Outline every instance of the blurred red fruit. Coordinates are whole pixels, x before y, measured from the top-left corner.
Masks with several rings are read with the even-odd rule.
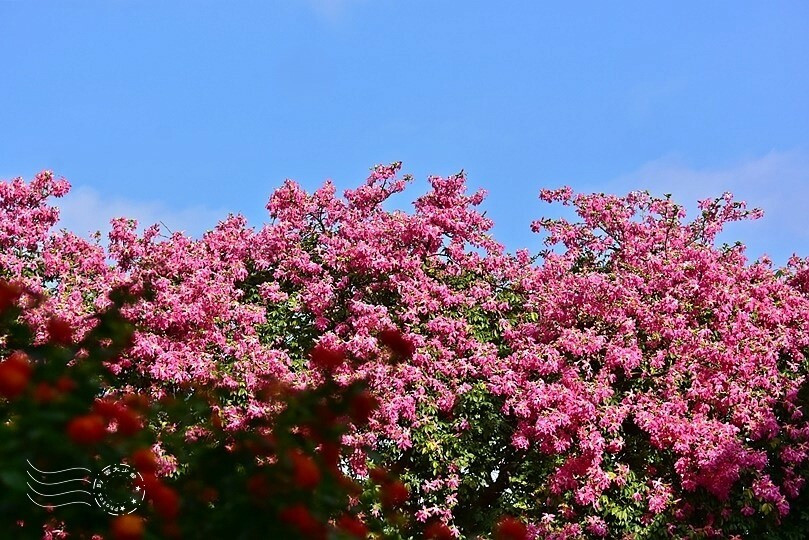
[[[13,399],[21,395],[29,383],[31,374],[33,369],[26,354],[21,351],[14,351],[7,359],[0,363],[0,395],[9,399]]]
[[[0,365],[0,395],[9,399],[14,399],[23,393],[29,382],[29,378],[22,373],[14,369],[11,369],[7,366]]]
[[[295,393],[295,389],[288,384],[284,382],[272,379],[264,381],[257,393],[257,396],[264,401],[272,401],[285,398],[285,397]]]
[[[156,490],[161,484],[161,480],[152,472],[141,471],[141,477],[136,480],[136,485],[140,486],[145,490],[147,494],[150,494]]]
[[[397,329],[380,331],[377,337],[378,341],[390,349],[397,360],[406,360],[411,358],[415,352],[415,345]]]
[[[115,417],[117,424],[117,431],[125,436],[131,436],[140,431],[143,427],[143,422],[138,414],[125,407],[121,407]]]
[[[349,477],[345,475],[340,471],[336,476],[338,484],[349,496],[354,497],[359,496],[363,490],[361,485]]]
[[[348,514],[344,514],[337,520],[336,524],[339,529],[347,534],[356,538],[365,539],[368,535],[369,532],[367,527],[358,517]]]
[[[132,514],[115,517],[112,521],[110,527],[113,540],[139,540],[143,537],[144,529],[144,525],[143,518]]]
[[[17,350],[11,353],[5,362],[9,364],[29,375],[32,373],[33,369],[30,359],[24,351]]]
[[[140,394],[126,394],[123,398],[123,403],[127,406],[134,409],[139,410],[145,409],[149,406],[149,402],[148,398],[144,395]]]
[[[54,387],[49,384],[45,382],[40,382],[34,389],[33,397],[36,402],[42,404],[48,403],[56,399],[58,395],[57,391]]]
[[[169,487],[158,483],[151,491],[151,493],[147,493],[152,501],[156,513],[164,519],[169,520],[176,518],[179,513],[180,499],[176,491]]]
[[[46,328],[52,342],[62,345],[71,345],[72,343],[73,330],[70,324],[62,318],[53,315],[47,322]]]
[[[115,419],[120,412],[123,406],[120,404],[110,399],[97,399],[93,405],[93,411],[106,419]]]
[[[153,473],[157,471],[158,465],[158,461],[156,456],[152,450],[148,448],[139,448],[132,453],[131,460],[132,464],[140,473]]]
[[[325,465],[331,470],[338,470],[341,449],[339,445],[334,443],[323,443],[320,448],[319,452]]]
[[[528,540],[528,533],[526,525],[519,520],[511,516],[503,516],[494,528],[494,536],[495,540]]]
[[[363,391],[351,398],[349,405],[349,413],[350,417],[355,424],[360,425],[366,424],[369,420],[371,415],[379,406],[379,402],[377,398],[367,391]]]
[[[100,416],[96,414],[89,414],[74,418],[68,423],[67,430],[68,435],[76,444],[89,445],[98,443],[104,438],[106,429],[104,419]]]
[[[0,314],[17,302],[23,293],[23,289],[21,285],[17,283],[11,283],[4,280],[0,280]]]
[[[279,513],[279,518],[285,523],[297,530],[305,538],[321,538],[325,536],[325,527],[315,519],[306,507],[301,504],[283,508]]]
[[[383,505],[389,508],[395,508],[404,504],[407,500],[409,496],[409,492],[406,486],[399,480],[395,480],[382,486],[382,490],[381,497]]]
[[[328,348],[322,345],[318,345],[310,351],[310,359],[313,365],[323,370],[328,372],[332,371],[344,363],[346,359],[344,351]]]
[[[67,376],[62,376],[56,381],[55,385],[58,390],[63,393],[68,393],[72,391],[76,388],[77,384],[74,380]]]
[[[455,536],[447,525],[441,522],[433,522],[425,528],[423,539],[426,540],[454,540]]]
[[[321,477],[319,468],[313,458],[300,452],[293,452],[290,456],[293,468],[293,480],[296,486],[302,489],[311,489],[317,486]]]
[[[389,478],[389,475],[387,471],[383,469],[378,467],[373,468],[369,469],[369,476],[375,483],[380,484],[386,483]]]

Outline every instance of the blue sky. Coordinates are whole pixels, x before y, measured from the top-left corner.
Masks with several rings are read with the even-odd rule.
[[[113,214],[131,216],[199,234],[230,211],[243,213],[256,224],[265,218],[264,205],[271,191],[289,176],[311,189],[331,177],[340,189],[356,186],[374,163],[402,160],[406,171],[417,175],[412,197],[424,191],[427,175],[467,170],[471,186],[490,190],[485,207],[497,223],[495,233],[511,249],[540,246],[528,223],[550,209],[535,198],[540,188],[568,184],[579,190],[617,192],[643,187],[688,203],[729,189],[766,210],[763,221],[733,227],[726,239],[747,241],[752,255],[767,252],[779,263],[794,251],[809,256],[809,2],[677,2],[667,6],[643,2],[594,2],[363,0],[96,0],[0,0],[0,67],[0,178],[27,177],[46,167],[71,180],[75,191],[62,203],[65,225],[83,232],[102,227]]]

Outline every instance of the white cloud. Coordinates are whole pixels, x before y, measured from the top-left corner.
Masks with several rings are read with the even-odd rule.
[[[183,231],[187,234],[197,236],[214,227],[218,221],[227,217],[227,211],[198,206],[182,208],[171,208],[164,203],[155,201],[135,201],[113,197],[104,197],[92,188],[81,186],[73,189],[63,198],[51,202],[60,209],[60,220],[56,227],[65,228],[79,235],[88,236],[96,231],[101,231],[104,238],[110,229],[109,220],[119,217],[138,219],[139,229],[162,222],[173,232]]]
[[[647,189],[656,195],[671,193],[674,200],[684,205],[692,216],[697,200],[721,195],[724,191],[731,191],[739,200],[745,200],[750,208],[756,207],[764,209],[765,217],[750,224],[734,226],[719,239],[729,242],[740,240],[748,244],[748,254],[754,258],[766,253],[778,264],[783,263],[794,252],[803,256],[809,255],[809,161],[809,150],[800,149],[788,151],[772,151],[766,155],[744,160],[726,168],[691,168],[675,157],[666,157],[646,163],[635,171],[608,182],[607,186],[600,185],[598,190],[622,194],[635,189]]]

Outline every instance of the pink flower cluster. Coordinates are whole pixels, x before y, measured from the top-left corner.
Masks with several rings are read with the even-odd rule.
[[[515,449],[555,458],[559,464],[544,480],[549,494],[573,508],[548,520],[535,514],[530,530],[547,537],[609,536],[608,525],[598,514],[600,497],[625,487],[629,473],[646,481],[645,504],[649,516],[686,511],[690,496],[702,490],[745,515],[756,512],[750,501],[773,504],[783,516],[804,484],[809,457],[809,431],[799,396],[806,385],[806,354],[809,349],[809,261],[796,257],[778,271],[766,259],[749,262],[741,245],[718,248],[713,242],[725,223],[760,216],[729,196],[700,202],[701,215],[690,222],[679,205],[638,191],[625,196],[575,195],[569,188],[542,191],[541,199],[574,207],[580,220],[540,219],[531,228],[546,235],[547,248],[538,264],[525,250],[510,254],[489,234],[493,223],[477,210],[485,193],[467,194],[464,174],[430,178],[431,191],[416,200],[413,213],[385,210],[384,201],[405,189],[410,177],[398,177],[398,164],[375,167],[366,183],[340,197],[330,182],[311,194],[289,180],[272,195],[267,206],[272,221],[259,228],[250,228],[243,217],[230,215],[198,240],[176,233],[164,238],[156,225],[139,234],[134,221],[114,220],[107,246],[52,229],[59,215],[46,198],[66,194],[69,185],[45,172],[28,184],[20,179],[0,185],[0,271],[50,295],[41,315],[55,311],[82,330],[92,323],[84,318],[112,287],[127,281],[154,291],[127,314],[140,328],[130,352],[111,368],[148,377],[157,393],[163,385],[208,379],[246,395],[245,403],[223,411],[232,429],[272,410],[259,394],[268,379],[302,386],[320,376],[302,361],[305,349],[319,340],[344,351],[352,361],[335,369],[338,381],[366,378],[382,403],[367,427],[347,437],[358,449],[353,462],[361,469],[364,449],[389,443],[404,451],[413,446],[413,434],[429,420],[453,413],[457,400],[479,382],[505,402],[502,414],[516,423],[511,439]],[[419,515],[451,521],[459,486],[459,471],[448,463],[420,487],[423,494],[442,493],[444,507],[425,506]],[[400,328],[415,353],[403,362],[377,337],[390,328]],[[639,470],[627,442],[634,436],[656,456]],[[495,341],[475,335],[470,313],[498,328]],[[475,419],[455,418],[462,431]],[[778,452],[764,450],[767,441],[778,441]]]

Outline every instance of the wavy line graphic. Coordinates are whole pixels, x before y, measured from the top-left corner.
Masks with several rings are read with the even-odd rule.
[[[30,472],[26,471],[30,479],[38,484],[43,485],[57,485],[66,483],[71,482],[81,482],[90,483],[90,480],[86,478],[71,479],[57,482],[43,482],[38,480],[32,476]]]
[[[78,489],[68,489],[64,491],[59,491],[73,486],[61,486],[65,484],[79,482],[90,484],[91,480],[84,475],[76,476],[82,473],[93,473],[88,469],[79,467],[50,471],[46,471],[39,469],[26,459],[29,466],[35,473],[30,470],[25,471],[29,478],[39,486],[47,486],[36,489],[30,482],[26,482],[30,491],[27,495],[32,502],[40,507],[51,508],[76,504],[92,506],[93,494],[89,491]],[[62,480],[57,480],[57,475],[68,473],[74,477]],[[36,497],[32,496],[32,492]]]
[[[41,504],[32,498],[30,494],[28,494],[28,498],[35,504],[43,508],[53,508],[75,504],[83,504],[89,506],[93,506],[92,504],[84,501],[71,501],[66,503],[54,504],[47,504],[45,505]]]
[[[31,460],[26,460],[29,466],[37,472],[44,474],[56,474],[69,471],[79,470],[91,473],[93,472],[90,469],[84,468],[71,468],[55,471],[43,471],[35,467],[30,461]]]

